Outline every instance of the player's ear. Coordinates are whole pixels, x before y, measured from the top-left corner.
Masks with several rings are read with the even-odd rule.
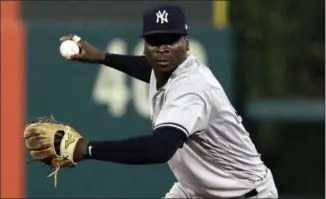
[[[188,52],[190,48],[189,41],[189,37],[187,36],[185,36],[186,45],[186,49]]]
[[[146,49],[145,51],[146,47],[146,42],[144,40],[143,47],[143,55],[146,55]]]

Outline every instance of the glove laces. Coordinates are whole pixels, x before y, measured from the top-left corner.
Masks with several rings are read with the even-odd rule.
[[[54,186],[57,187],[57,178],[58,172],[60,168],[60,162],[61,160],[62,162],[63,158],[54,158],[52,161],[53,166],[55,167],[55,171],[54,171],[47,176],[48,177],[54,176]]]

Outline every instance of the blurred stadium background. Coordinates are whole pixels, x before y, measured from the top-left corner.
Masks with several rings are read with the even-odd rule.
[[[124,197],[162,197],[175,180],[166,165],[140,166],[129,166],[98,162],[86,162],[73,169],[59,171],[57,190],[53,186],[53,180],[46,177],[50,170],[37,164],[25,165],[29,157],[25,150],[22,138],[22,130],[26,121],[45,115],[53,114],[60,120],[72,123],[85,136],[90,139],[115,139],[127,137],[143,132],[151,128],[147,114],[147,94],[146,85],[108,67],[67,62],[59,54],[59,38],[65,34],[76,33],[100,48],[115,53],[142,54],[142,42],[139,37],[141,25],[141,12],[146,8],[160,1],[60,1],[1,1],[1,198],[17,197],[67,198]],[[325,6],[322,0],[307,1],[299,0],[266,1],[253,0],[235,1],[175,1],[171,2],[182,6],[188,17],[192,53],[209,65],[222,84],[238,111],[244,119],[244,123],[251,135],[266,164],[272,169],[280,195],[295,198],[299,196],[324,196],[325,190],[325,48]]]

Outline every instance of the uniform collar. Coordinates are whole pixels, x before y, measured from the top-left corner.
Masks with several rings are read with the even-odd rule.
[[[187,58],[174,70],[169,79],[172,79],[181,74],[189,70],[193,64],[193,63],[195,60],[194,56],[190,54],[187,54]]]
[[[189,54],[187,54],[187,58],[176,68],[170,76],[166,84],[158,90],[165,90],[166,86],[175,78],[181,74],[191,69],[194,64],[193,64],[195,61],[195,57],[193,55]]]

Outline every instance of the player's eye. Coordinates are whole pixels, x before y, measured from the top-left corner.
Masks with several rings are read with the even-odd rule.
[[[145,36],[145,40],[149,45],[153,46],[170,45],[171,45],[177,42],[181,39],[182,35],[178,34],[152,34],[154,35],[150,35],[146,37]]]

